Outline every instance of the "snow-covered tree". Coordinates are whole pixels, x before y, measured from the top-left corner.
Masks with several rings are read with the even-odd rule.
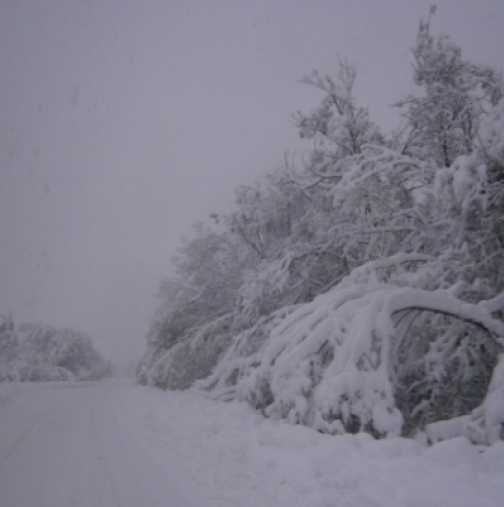
[[[425,431],[433,441],[440,438],[439,420],[455,421],[475,442],[489,442],[504,435],[504,419],[494,409],[503,391],[502,360],[504,349],[504,164],[503,135],[504,102],[500,77],[494,70],[465,61],[460,48],[446,36],[433,37],[430,30],[432,10],[427,20],[421,22],[414,51],[415,81],[421,92],[400,102],[409,125],[405,136],[387,142],[354,97],[355,69],[341,62],[336,79],[314,72],[302,81],[323,91],[322,103],[310,114],[297,113],[296,123],[300,136],[311,143],[307,154],[298,164],[286,156],[283,166],[256,183],[238,187],[235,206],[229,213],[214,217],[215,228],[199,226],[192,239],[183,244],[173,262],[174,275],[162,284],[160,307],[148,334],[148,349],[138,371],[139,380],[166,388],[186,388],[196,383],[220,399],[243,399],[268,416],[285,418],[330,433],[367,431],[377,436]]]
[[[431,7],[428,17],[420,22],[415,46],[413,50],[414,66],[414,82],[421,89],[418,95],[410,95],[398,103],[407,119],[411,129],[404,149],[409,153],[432,158],[441,166],[449,167],[459,155],[472,153],[474,146],[474,142],[480,120],[488,106],[496,104],[501,98],[503,91],[501,76],[492,68],[474,64],[464,59],[460,48],[446,35],[434,36],[431,32],[431,21],[436,9]]]
[[[308,115],[298,111],[294,118],[301,138],[312,139],[319,145],[321,150],[329,150],[333,158],[341,158],[346,156],[359,154],[364,144],[380,142],[381,136],[377,127],[370,119],[367,108],[358,105],[354,93],[354,87],[357,74],[355,68],[348,62],[341,59],[336,79],[328,75],[322,75],[316,70],[303,78],[301,82],[319,89],[324,95],[320,105]]]
[[[192,237],[184,241],[172,259],[173,274],[161,282],[159,289],[159,306],[147,332],[148,348],[138,367],[138,375],[143,381],[147,381],[146,373],[162,355],[178,344],[187,341],[195,329],[212,321],[217,321],[234,309],[238,296],[238,290],[241,284],[244,265],[249,256],[235,236],[220,227],[215,227],[208,224],[199,223],[194,226]],[[166,381],[158,369],[156,384],[163,385]]]

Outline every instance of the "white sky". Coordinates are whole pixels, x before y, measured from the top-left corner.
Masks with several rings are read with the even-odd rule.
[[[250,182],[279,163],[283,152],[297,144],[291,113],[315,105],[319,96],[296,81],[314,68],[330,73],[336,68],[338,55],[348,57],[358,69],[358,97],[369,106],[374,120],[389,129],[396,124],[396,112],[389,106],[411,89],[411,51],[419,18],[426,13],[430,2],[421,0],[239,1],[0,0],[0,313],[12,311],[18,321],[39,320],[56,325],[72,326],[89,333],[103,352],[121,363],[141,355],[146,327],[155,306],[154,295],[181,235],[198,219],[229,207],[235,186]],[[470,59],[502,68],[504,4],[501,0],[441,0],[433,29],[449,33]]]

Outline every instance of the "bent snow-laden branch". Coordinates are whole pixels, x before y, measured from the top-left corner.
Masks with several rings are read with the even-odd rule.
[[[501,344],[504,345],[504,323],[492,317],[490,313],[495,306],[504,301],[502,295],[487,302],[483,302],[477,305],[464,302],[454,297],[445,291],[429,291],[418,289],[406,288],[408,289],[399,289],[392,294],[388,301],[388,309],[391,316],[400,312],[407,310],[421,310],[448,315],[476,325],[494,335]]]

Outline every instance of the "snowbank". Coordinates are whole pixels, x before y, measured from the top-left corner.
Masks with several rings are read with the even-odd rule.
[[[501,505],[504,492],[502,473],[504,469],[504,443],[500,442],[488,448],[472,445],[466,438],[458,438],[429,447],[413,439],[395,438],[376,440],[366,434],[331,436],[319,433],[302,426],[263,418],[242,403],[216,403],[193,392],[179,392],[159,393],[143,389],[142,394],[152,396],[152,408],[146,398],[142,404],[126,404],[139,420],[148,412],[153,452],[163,464],[177,455],[177,468],[191,475],[193,490],[205,498],[205,505],[218,506],[333,507],[414,507],[437,506],[449,507],[474,506],[496,507]]]

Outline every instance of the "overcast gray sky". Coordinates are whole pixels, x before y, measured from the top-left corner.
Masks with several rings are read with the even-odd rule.
[[[419,18],[426,13],[430,2],[421,0],[246,1],[0,0],[0,313],[12,311],[17,320],[38,320],[59,326],[72,326],[89,333],[103,352],[121,362],[141,355],[147,323],[155,307],[154,295],[161,277],[169,271],[169,259],[180,237],[196,219],[227,208],[238,183],[248,183],[278,164],[284,151],[296,146],[296,133],[291,124],[290,113],[316,105],[317,94],[296,81],[314,68],[329,72],[336,68],[338,55],[348,57],[358,69],[358,97],[369,106],[375,121],[388,128],[395,126],[396,114],[389,106],[411,88],[411,51]],[[440,0],[433,28],[449,33],[470,59],[502,68],[504,5],[503,0]]]

